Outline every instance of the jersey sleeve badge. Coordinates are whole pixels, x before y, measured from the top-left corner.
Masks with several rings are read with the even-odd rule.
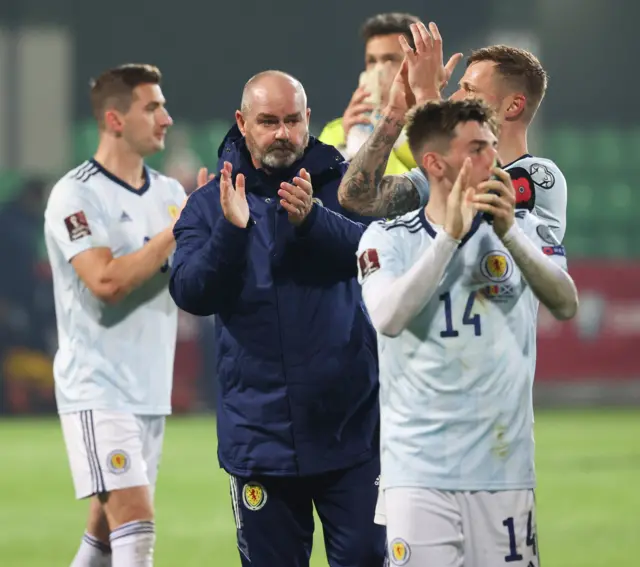
[[[552,188],[555,184],[556,181],[553,172],[546,166],[540,163],[533,163],[530,167],[530,174],[535,185],[547,190]]]
[[[78,211],[64,218],[65,225],[67,229],[70,241],[75,241],[92,234],[85,214],[83,211]]]
[[[365,249],[360,255],[358,261],[361,277],[363,280],[381,268],[380,264],[378,252],[376,249]]]
[[[511,178],[516,197],[516,208],[533,211],[535,206],[535,189],[532,177],[528,171],[521,167],[512,167],[507,170]]]

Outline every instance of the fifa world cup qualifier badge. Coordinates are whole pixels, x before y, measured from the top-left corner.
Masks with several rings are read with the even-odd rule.
[[[64,218],[64,222],[69,236],[70,241],[75,241],[86,236],[92,235],[85,213],[82,211],[78,211]]]
[[[242,494],[243,502],[246,508],[252,511],[257,511],[264,507],[267,501],[267,493],[262,484],[255,482],[249,482],[244,485]]]

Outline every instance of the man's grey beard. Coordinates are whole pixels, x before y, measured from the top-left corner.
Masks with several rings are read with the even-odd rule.
[[[309,133],[307,133],[300,147],[296,147],[290,143],[279,144],[277,143],[271,146],[263,153],[255,148],[248,147],[253,156],[261,165],[267,169],[285,169],[289,167],[303,156],[309,141]],[[282,151],[276,152],[279,148]]]

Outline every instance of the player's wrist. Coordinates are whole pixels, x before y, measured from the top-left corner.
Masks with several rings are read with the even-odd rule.
[[[390,103],[383,110],[381,114],[381,120],[388,121],[399,126],[403,127],[405,123],[405,118],[407,109],[398,107]]]
[[[441,96],[440,92],[436,89],[429,89],[425,90],[417,89],[413,92],[416,99],[416,105],[419,106],[427,103],[428,102],[436,102],[441,100]]]
[[[508,247],[518,241],[524,235],[518,225],[514,221],[511,225],[503,235],[498,235],[504,245]]]

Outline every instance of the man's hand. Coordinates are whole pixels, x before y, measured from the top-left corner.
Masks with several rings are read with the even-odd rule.
[[[215,179],[215,174],[208,174],[208,170],[205,166],[199,169],[197,177],[197,185],[194,191],[203,186],[207,184],[211,180]]]
[[[358,124],[372,124],[368,114],[374,110],[374,106],[364,101],[371,94],[367,92],[364,87],[359,87],[353,94],[348,106],[345,111],[342,120],[342,126],[344,131],[345,139],[346,140],[349,132],[352,127]]]
[[[515,208],[516,200],[515,191],[509,173],[500,168],[495,167],[492,171],[497,179],[492,179],[482,183],[478,187],[478,193],[473,197],[474,206],[477,211],[482,211],[493,215],[493,227],[496,234],[501,238],[507,233],[515,221]]]
[[[443,62],[442,38],[435,23],[431,22],[428,31],[423,22],[410,25],[415,47],[414,51],[402,34],[399,39],[408,65],[408,81],[411,89],[416,99],[416,103],[420,105],[432,100],[439,100],[441,91],[448,83],[455,67],[462,58],[463,53],[457,53],[452,56],[445,66]]]
[[[389,98],[385,112],[386,114],[397,117],[401,120],[404,120],[405,114],[416,104],[416,100],[409,83],[408,71],[408,63],[405,57],[398,72],[393,80],[389,94]]]
[[[280,202],[283,208],[287,210],[289,221],[296,226],[300,226],[304,221],[311,210],[313,203],[313,191],[311,183],[311,178],[308,172],[304,168],[300,170],[300,176],[293,179],[293,184],[283,182],[278,194],[281,198]]]
[[[475,189],[468,186],[471,169],[471,158],[466,158],[448,197],[447,202],[444,226],[444,230],[455,240],[461,240],[469,232],[475,214],[475,210],[472,201]]]
[[[243,174],[238,174],[236,178],[236,187],[234,188],[231,178],[232,170],[232,165],[225,161],[223,169],[221,170],[220,189],[220,201],[224,216],[231,223],[240,228],[246,228],[248,224],[250,216],[249,208],[245,192],[245,178]]]

